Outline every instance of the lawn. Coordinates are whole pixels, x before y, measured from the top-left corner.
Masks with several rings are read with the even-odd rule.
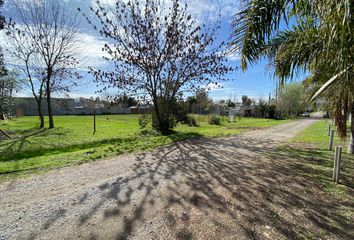
[[[9,121],[0,123],[0,128],[4,130],[14,138],[13,140],[4,140],[0,141],[0,175],[6,175],[13,173],[36,172],[34,171],[43,170],[105,158],[115,156],[123,153],[149,149],[175,142],[191,138],[202,137],[216,137],[237,134],[250,129],[259,128],[264,128],[287,122],[267,119],[244,118],[236,122],[228,123],[226,117],[220,126],[207,124],[208,116],[195,116],[200,126],[198,127],[190,127],[186,125],[179,125],[172,134],[166,136],[150,133],[142,134],[138,124],[139,115],[102,115],[97,117],[97,133],[93,135],[93,116],[59,116],[55,117],[56,129],[39,129],[38,117],[24,117]]]
[[[336,184],[332,182],[333,166],[334,150],[328,150],[329,140],[326,126],[324,121],[318,121],[310,127],[306,129],[290,140],[290,143],[279,147],[277,154],[278,154],[292,158],[297,161],[298,166],[306,170],[302,174],[313,176],[320,182],[326,192],[328,192],[334,196],[343,199],[347,199],[353,201],[352,197],[354,185],[354,156],[346,153],[347,149],[347,141],[340,140],[337,136],[334,140],[334,146],[342,146],[343,150],[342,156],[341,175],[340,184]]]

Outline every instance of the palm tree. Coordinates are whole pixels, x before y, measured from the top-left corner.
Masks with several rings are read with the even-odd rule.
[[[265,56],[269,57],[270,65],[282,83],[293,76],[294,72],[301,70],[309,71],[311,75],[311,82],[319,88],[317,92],[313,94],[312,100],[328,91],[335,95],[342,92],[344,97],[334,109],[336,119],[344,118],[338,109],[347,108],[350,101],[352,117],[351,139],[348,151],[354,154],[354,93],[351,80],[353,75],[354,55],[354,1],[350,0],[273,0],[269,1],[255,0],[243,0],[241,11],[235,15],[234,22],[233,41],[231,45],[232,50],[240,52],[241,56],[242,69],[246,70],[248,65],[256,62],[261,58]],[[339,121],[338,129],[343,137],[346,132],[346,121]],[[339,98],[332,100],[336,102]]]

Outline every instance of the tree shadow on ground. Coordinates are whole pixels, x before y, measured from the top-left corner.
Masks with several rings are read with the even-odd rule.
[[[13,139],[14,140],[9,140],[1,142],[0,147],[0,152],[1,158],[0,156],[0,161],[4,161],[5,159],[12,160],[13,160],[10,156],[16,155],[17,154],[23,152],[24,145],[29,142],[29,138],[36,136],[39,136],[45,133],[48,129],[42,128],[44,129],[33,129],[25,131],[24,130],[21,136],[21,137]],[[12,159],[7,159],[10,157]]]
[[[100,140],[80,143],[67,145],[59,145],[54,142],[53,144],[47,147],[35,148],[31,148],[29,149],[24,147],[25,143],[31,140],[27,139],[32,136],[39,135],[37,134],[32,134],[17,140],[1,145],[0,154],[2,154],[0,161],[5,161],[22,160],[28,158],[36,157],[55,154],[59,152],[65,153],[78,151],[108,145],[117,144],[115,145],[133,143],[136,141],[137,137],[104,139]]]
[[[308,162],[324,165],[322,152],[307,153],[309,158],[299,151],[281,151],[275,148],[273,141],[238,137],[218,139],[199,139],[176,143],[169,147],[147,153],[137,154],[131,173],[99,186],[98,191],[100,195],[78,219],[78,228],[84,227],[99,215],[103,218],[102,226],[106,228],[105,222],[114,219],[118,239],[125,239],[137,234],[135,230],[145,224],[151,216],[158,218],[157,223],[165,226],[162,232],[159,227],[151,227],[156,233],[157,239],[167,237],[177,239],[238,237],[240,239],[288,238],[292,239],[311,238],[350,239],[354,237],[351,217],[346,217],[342,207],[353,211],[354,204],[345,200],[338,200],[324,193],[321,187],[311,176],[312,171],[318,171],[307,166]],[[49,229],[51,225],[64,215],[66,210],[61,210],[44,224],[43,230]],[[85,192],[77,204],[85,204],[91,196]],[[99,236],[95,229],[90,229],[90,236]]]
[[[278,148],[278,155],[283,156],[287,156],[290,158],[302,160],[302,162],[307,169],[308,167],[308,174],[312,174],[313,176],[317,176],[317,178],[322,178],[325,182],[323,183],[330,183],[333,175],[334,153],[333,151],[319,149],[312,147],[297,146],[295,143],[293,146],[287,146]],[[341,162],[339,183],[347,187],[354,188],[354,156],[347,154],[343,153]]]
[[[99,186],[100,198],[91,205],[88,211],[80,216],[78,224],[79,228],[84,226],[98,216],[102,217],[102,228],[116,228],[116,239],[126,239],[133,236],[137,238],[142,237],[182,239],[203,238],[214,239],[238,237],[240,239],[253,239],[282,238],[295,239],[308,238],[353,239],[354,222],[343,213],[343,206],[352,211],[354,207],[353,202],[336,199],[325,193],[320,185],[308,173],[312,171],[306,164],[306,159],[293,157],[284,152],[267,158],[263,156],[276,151],[275,144],[270,140],[237,137],[218,139],[199,139],[176,143],[169,147],[147,153],[137,155],[131,173]],[[103,232],[92,230],[91,235],[96,236]],[[140,233],[145,228],[150,229],[146,232]]]

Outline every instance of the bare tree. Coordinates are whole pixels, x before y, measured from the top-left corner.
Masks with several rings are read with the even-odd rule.
[[[38,104],[39,115],[41,118],[41,127],[43,120],[41,110],[41,102],[43,97],[46,97],[49,120],[49,128],[54,128],[53,111],[52,113],[51,98],[54,91],[67,91],[70,89],[62,82],[65,80],[78,78],[79,76],[73,69],[77,66],[78,62],[76,58],[78,46],[78,25],[79,23],[77,15],[69,11],[64,2],[59,0],[41,0],[37,1],[25,0],[17,0],[12,4],[17,23],[10,21],[7,25],[7,35],[12,46],[12,54],[21,66],[30,83],[32,92]],[[35,78],[39,84],[34,84]]]
[[[37,108],[38,114],[40,121],[40,128],[43,128],[45,124],[44,121],[44,117],[42,107],[42,100],[44,96],[45,73],[41,66],[38,66],[40,55],[36,49],[35,45],[33,44],[31,36],[25,34],[23,35],[21,29],[16,29],[14,25],[7,24],[6,31],[7,37],[8,49],[14,62],[18,64],[17,67],[22,73],[26,79],[31,92],[35,99],[37,104]]]
[[[6,70],[4,62],[4,59],[2,51],[2,46],[0,46],[0,77],[6,75]],[[1,11],[0,14],[0,31],[3,30],[5,23],[5,17],[1,15]],[[4,2],[3,0],[0,0],[0,9],[3,6]]]
[[[186,91],[194,91],[213,82],[227,80],[222,76],[232,70],[226,64],[226,58],[221,46],[214,43],[217,27],[201,28],[188,12],[187,5],[182,6],[178,0],[173,0],[170,6],[159,0],[148,0],[143,3],[138,0],[121,1],[117,0],[114,9],[108,8],[98,1],[90,8],[96,19],[91,19],[89,14],[84,14],[87,20],[107,41],[103,48],[105,54],[104,59],[110,62],[115,67],[112,71],[90,69],[98,81],[104,84],[103,91],[110,87],[115,87],[120,94],[146,96],[151,99],[154,105],[154,127],[162,132],[170,130],[174,125],[174,108],[179,97]]]

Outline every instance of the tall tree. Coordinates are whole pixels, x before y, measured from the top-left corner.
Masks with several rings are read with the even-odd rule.
[[[215,46],[215,34],[218,28],[202,29],[188,12],[187,7],[180,4],[179,0],[173,0],[170,7],[158,0],[150,0],[143,3],[137,0],[120,1],[116,0],[114,9],[107,8],[98,1],[91,9],[95,16],[95,20],[91,19],[88,14],[83,13],[88,21],[107,41],[103,49],[106,54],[104,58],[115,66],[113,71],[106,71],[91,69],[96,79],[104,84],[103,91],[108,87],[116,87],[120,93],[128,95],[132,93],[136,95],[147,96],[152,100],[154,107],[154,127],[163,132],[167,132],[174,126],[175,118],[173,109],[177,100],[185,90],[192,91],[211,83],[225,80],[224,74],[228,73],[231,69],[225,65],[226,59],[222,46]],[[98,24],[94,24],[97,19]]]
[[[242,98],[242,105],[248,107],[250,107],[252,104],[252,99],[245,95],[243,95]]]
[[[211,101],[211,100],[208,95],[208,92],[204,89],[202,89],[197,91],[195,97],[196,101],[196,105],[198,113],[201,114],[206,112],[208,105]]]
[[[42,67],[37,65],[40,61],[40,57],[37,50],[35,45],[32,42],[31,36],[22,34],[21,30],[17,31],[14,25],[9,24],[6,28],[7,33],[7,38],[8,50],[15,63],[17,63],[17,67],[25,77],[31,92],[37,104],[37,110],[40,122],[40,128],[44,128],[45,125],[43,109],[43,101],[45,90],[45,72]]]
[[[297,116],[299,112],[303,111],[305,107],[305,103],[303,95],[303,89],[301,84],[299,83],[293,83],[291,84],[287,84],[282,87],[280,91],[279,96],[277,103],[277,110],[278,110],[282,113],[288,117]]]
[[[49,120],[49,128],[54,128],[54,121],[51,100],[53,92],[58,91],[69,91],[68,85],[63,84],[63,80],[79,78],[79,75],[73,69],[77,66],[78,62],[76,58],[78,46],[78,25],[79,23],[77,15],[69,10],[63,1],[55,0],[41,0],[37,1],[25,0],[16,0],[12,5],[16,18],[16,22],[10,22],[7,26],[8,37],[11,43],[18,48],[12,49],[14,57],[18,60],[20,65],[25,66],[26,75],[32,86],[33,80],[32,79],[36,76],[40,83],[38,93],[38,99],[44,95],[46,97]],[[27,47],[21,47],[20,44],[24,44]],[[36,99],[36,93],[32,91]],[[17,53],[18,49],[23,52]]]
[[[6,76],[6,70],[4,61],[4,57],[2,51],[2,47],[0,44],[0,77],[4,76],[5,74]],[[5,17],[1,15],[1,10],[0,13],[0,31],[4,29],[5,21]],[[4,3],[4,1],[2,0],[0,0],[0,9],[1,9]]]

